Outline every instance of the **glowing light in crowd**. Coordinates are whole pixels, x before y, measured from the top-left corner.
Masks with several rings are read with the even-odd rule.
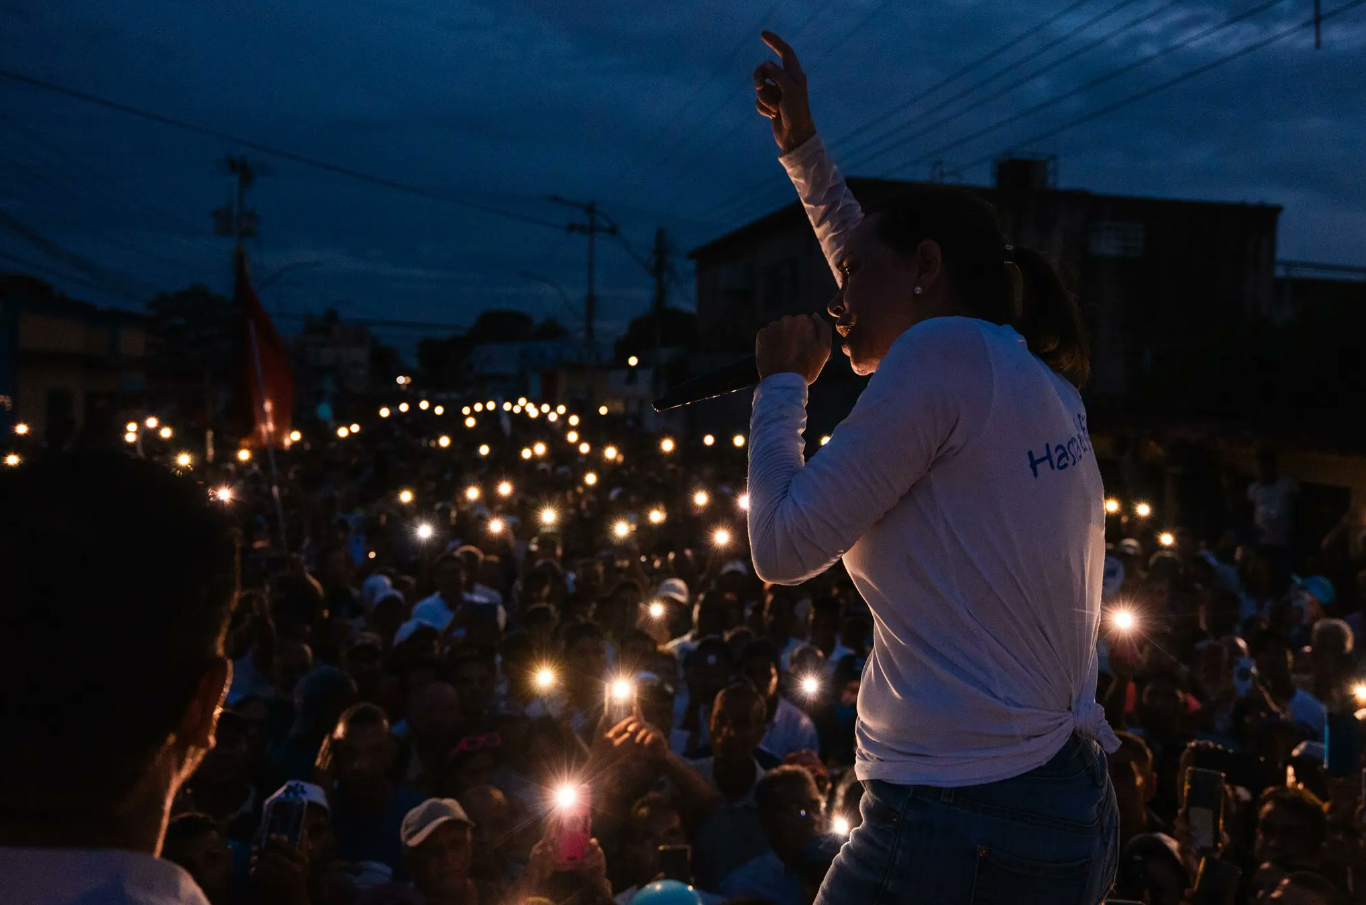
[[[1142,518],[1146,518],[1150,516],[1152,512],[1152,507],[1147,502],[1140,502],[1135,507],[1135,512],[1138,517]]]
[[[513,492],[513,486],[511,482],[507,481],[502,481],[497,485],[496,492],[501,497],[509,497]]]
[[[250,461],[252,457],[252,453],[249,449],[243,448],[238,450],[237,455],[237,459],[241,462],[245,463]]]
[[[535,684],[538,689],[543,691],[548,690],[554,686],[556,682],[556,674],[554,670],[547,666],[541,666],[535,673],[534,678]]]
[[[593,472],[587,472],[584,476],[583,480],[585,485],[590,486],[590,487],[596,485],[599,477]]]
[[[414,493],[408,489],[402,489],[398,496],[400,502],[404,504],[411,504],[414,499]]]
[[[473,412],[478,413],[482,413],[484,409],[484,405],[480,402],[476,402],[473,406]]]
[[[582,455],[586,455],[591,452],[591,447],[589,443],[585,442],[581,442],[578,447],[578,452]]]
[[[336,433],[337,437],[343,439],[347,438],[350,434],[350,429],[344,426],[342,426],[337,428]]]
[[[552,411],[546,415],[547,420],[552,423],[557,421],[559,416],[557,413]]]
[[[555,412],[560,415],[564,415],[567,410],[565,405],[561,404],[556,406]]]
[[[1104,504],[1105,512],[1112,515],[1120,512],[1121,506],[1119,500],[1112,498],[1107,498]]]
[[[618,701],[624,701],[630,699],[634,693],[634,687],[632,682],[625,678],[617,678],[611,683],[610,692],[613,698]]]
[[[552,407],[547,403],[542,403],[539,410],[543,413],[549,413]]]
[[[129,432],[124,435],[125,442],[131,444],[136,443],[138,438],[136,433],[132,432]]]
[[[544,507],[540,513],[540,519],[542,524],[547,526],[554,525],[557,520],[557,513],[552,507]]]
[[[631,532],[631,524],[626,520],[622,519],[614,523],[613,528],[613,533],[616,538],[623,539],[629,536]]]
[[[438,405],[433,408],[434,414],[438,416],[444,415],[444,406]]]
[[[464,424],[466,428],[472,428],[476,426],[477,420],[473,416],[465,417]]]
[[[521,457],[525,460],[529,460],[532,456],[532,450],[529,448],[523,448],[521,451]]]
[[[424,399],[420,401],[418,406],[421,411],[427,411],[430,406],[429,400]]]
[[[570,785],[566,785],[559,788],[555,794],[555,801],[557,806],[562,809],[570,809],[576,806],[578,799],[578,793],[576,788]]]
[[[482,457],[487,457],[490,453],[490,447],[486,444],[481,444],[478,449],[478,454]]]
[[[486,409],[491,412],[495,409],[495,400],[487,400],[485,404]]]
[[[517,405],[522,407],[526,406],[528,401],[526,397],[523,396],[518,398]]]
[[[1136,624],[1136,618],[1133,612],[1128,610],[1118,610],[1113,613],[1111,619],[1112,623],[1116,629],[1122,632],[1127,632],[1132,630]]]
[[[648,515],[648,519],[651,524],[656,525],[662,524],[666,518],[666,512],[661,508],[654,508],[649,511]]]
[[[666,607],[662,602],[654,601],[648,606],[648,612],[650,617],[657,620],[664,618],[666,611]]]
[[[732,439],[732,443],[736,448],[740,448],[744,447],[746,441],[744,436],[740,434],[735,434]]]
[[[354,434],[359,433],[361,429],[359,425],[353,422],[349,427],[350,433]]]
[[[737,499],[737,505],[741,510],[748,511],[750,503],[750,496],[748,492],[744,492]]]
[[[438,438],[438,445],[442,448],[448,448],[451,443],[451,438],[447,435],[443,435]]]
[[[693,497],[693,502],[696,507],[703,508],[709,504],[709,494],[704,490],[698,490]]]
[[[665,437],[660,442],[660,447],[662,453],[669,454],[675,450],[675,442],[672,438]]]
[[[618,451],[616,447],[610,445],[604,448],[603,453],[605,460],[611,461],[616,458]]]
[[[21,422],[14,425],[14,433],[21,436],[29,434],[30,428],[28,424]]]
[[[495,517],[489,520],[487,524],[487,529],[489,533],[496,534],[500,533],[505,529],[505,524],[503,520]]]
[[[572,414],[568,417],[567,422],[571,427],[579,425],[579,416],[576,414]]]
[[[429,523],[423,522],[416,525],[415,533],[419,540],[424,541],[429,540],[435,535],[435,528]]]
[[[832,829],[835,834],[842,835],[848,835],[851,830],[849,819],[841,815],[836,815],[832,821]]]
[[[187,452],[183,452],[177,455],[176,460],[178,467],[184,468],[188,468],[193,464],[193,456]]]
[[[395,381],[397,385],[401,386],[405,385],[408,381],[408,377],[401,375],[395,377]]]
[[[514,406],[512,410],[513,414],[522,414],[522,406]]]
[[[476,501],[481,497],[481,492],[479,487],[472,485],[467,487],[464,493],[466,499],[472,502]]]
[[[470,406],[467,405],[461,408],[461,414],[466,416],[470,415],[472,410]]]
[[[1169,532],[1162,532],[1158,539],[1161,546],[1168,547],[1175,545],[1175,537],[1173,533]]]
[[[828,434],[820,438],[820,446],[826,445],[830,442],[831,438]]]
[[[813,675],[808,675],[801,680],[800,686],[803,694],[809,697],[815,697],[821,692],[821,682],[819,678]]]
[[[147,429],[155,429],[160,425],[158,420],[155,416],[151,416],[146,419],[144,423]]]
[[[297,430],[293,430],[289,435],[290,443],[297,443],[302,440],[302,436],[301,432]]]
[[[570,430],[572,431],[567,432],[565,436],[568,443],[573,444],[578,442],[579,436],[576,431]]]
[[[533,405],[534,406],[528,406],[526,412],[528,416],[533,419],[538,418],[540,413],[537,408]]]
[[[9,467],[16,467],[21,464],[22,460],[18,454],[10,453],[5,456],[4,461],[5,465]]]
[[[218,502],[225,503],[231,503],[234,498],[234,492],[232,488],[226,485],[218,487],[214,490],[212,495]]]
[[[633,368],[639,365],[639,359],[636,355],[632,355],[628,357],[627,362],[628,366]]]
[[[400,413],[407,413],[409,410],[409,405],[406,401],[397,406]]]
[[[372,550],[367,553],[367,558],[373,560],[377,557],[376,551]]]
[[[598,410],[598,414],[601,416],[606,416],[608,412],[608,407],[605,405],[601,405]]]
[[[128,433],[135,433],[139,428],[138,423],[130,421],[125,426],[125,431]]]
[[[1366,683],[1357,683],[1353,688],[1353,695],[1358,704],[1366,705]]]
[[[547,448],[545,443],[538,441],[533,445],[532,450],[534,454],[539,457],[545,455]]]
[[[713,544],[718,547],[723,548],[729,545],[731,540],[731,535],[728,529],[720,528],[713,533],[712,538]]]
[[[391,410],[387,407],[381,407],[378,411],[379,417],[384,418],[389,418],[391,415]]]
[[[502,409],[504,412],[508,412],[512,411],[513,407],[512,402],[505,401],[502,405]]]

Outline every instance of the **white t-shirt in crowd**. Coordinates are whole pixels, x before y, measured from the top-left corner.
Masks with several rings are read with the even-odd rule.
[[[806,713],[785,698],[780,697],[774,715],[761,742],[760,747],[781,759],[792,753],[805,750],[819,752],[819,742],[817,730],[813,722]]]
[[[749,535],[757,575],[764,579],[793,585],[820,573],[840,558],[874,616],[874,645],[862,679],[858,707],[856,774],[860,779],[954,787],[1015,777],[1047,762],[1075,731],[1113,750],[1119,746],[1096,699],[1096,649],[1104,554],[1103,488],[1079,391],[1034,355],[1014,329],[960,316],[923,320],[899,336],[832,439],[805,461],[806,380],[795,372],[770,375],[756,389],[751,425]],[[833,269],[862,214],[816,137],[783,158]]]
[[[415,604],[410,618],[430,624],[444,632],[454,617],[454,613],[440,593],[435,593]],[[476,586],[476,593],[466,595],[467,600],[478,603],[497,605],[497,620],[500,631],[506,627],[506,612],[502,603],[495,599],[478,596],[477,591],[480,586]],[[463,630],[456,633],[463,637]]]

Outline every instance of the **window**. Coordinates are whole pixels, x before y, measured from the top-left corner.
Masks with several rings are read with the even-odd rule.
[[[1090,238],[1090,253],[1096,257],[1127,258],[1141,258],[1145,251],[1145,229],[1143,224],[1139,223],[1116,221],[1098,221],[1092,227]]]

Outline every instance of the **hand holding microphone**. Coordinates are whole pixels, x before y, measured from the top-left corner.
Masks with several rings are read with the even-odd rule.
[[[809,385],[815,382],[830,356],[832,337],[831,326],[817,314],[785,316],[760,330],[756,338],[756,364],[760,379],[779,373],[791,372],[801,375]]]

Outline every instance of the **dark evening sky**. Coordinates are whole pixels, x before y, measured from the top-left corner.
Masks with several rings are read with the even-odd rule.
[[[963,169],[967,182],[987,183],[990,157],[1011,149],[1059,155],[1061,186],[1113,193],[1283,204],[1278,257],[1366,265],[1366,4],[1325,21],[1320,51],[1309,28],[1076,128],[1032,140],[1056,126],[1288,29],[1312,15],[1312,0],[1205,2],[1174,0],[1078,0],[1066,14],[917,104],[898,110],[939,80],[1069,7],[1065,0],[948,0],[935,4],[865,0],[606,2],[547,0],[275,0],[0,1],[0,67],[455,198],[561,223],[573,212],[542,200],[547,193],[598,201],[642,254],[661,224],[682,252],[791,199],[767,125],[753,110],[749,72],[768,52],[757,37],[764,25],[789,38],[806,62],[818,126],[848,173],[928,178],[932,159]],[[569,322],[584,288],[584,238],[378,187],[0,79],[0,269],[31,269],[75,297],[128,308],[153,291],[201,281],[226,292],[230,285],[229,244],[211,233],[208,211],[225,201],[230,185],[215,160],[242,151],[269,166],[252,193],[262,226],[250,249],[258,277],[291,262],[319,262],[282,277],[261,293],[270,311],[285,317],[334,305],[345,315],[468,324],[486,307],[516,307]],[[649,305],[650,279],[618,246],[606,241],[599,256],[600,332],[611,334]],[[1208,36],[969,141],[956,140],[1204,31]],[[569,312],[554,291],[519,274],[526,270],[560,283],[574,301]],[[972,93],[965,90],[1008,66],[1011,72]],[[413,334],[386,331],[386,338],[408,347]],[[1328,14],[1352,0],[1322,0]],[[691,269],[680,259],[682,283],[691,288]],[[1234,25],[1220,22],[1262,8]]]

